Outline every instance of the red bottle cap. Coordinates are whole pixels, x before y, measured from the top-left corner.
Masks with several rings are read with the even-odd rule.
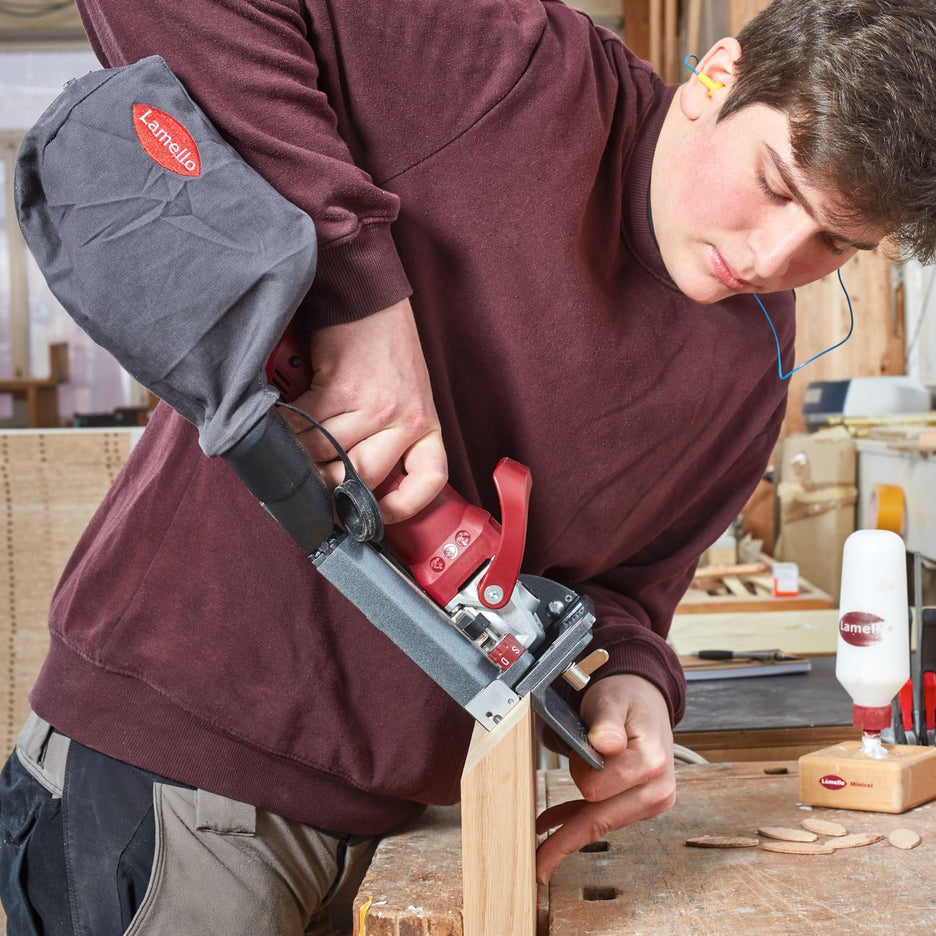
[[[862,706],[855,704],[853,708],[853,723],[855,727],[867,731],[881,731],[891,726],[892,714],[891,706]]]

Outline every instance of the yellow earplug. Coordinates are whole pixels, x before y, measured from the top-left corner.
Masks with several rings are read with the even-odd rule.
[[[724,87],[724,84],[712,78],[703,72],[698,71],[695,66],[699,60],[695,54],[690,54],[684,60],[684,64],[708,90],[708,96],[711,97],[715,91]]]
[[[708,90],[707,96],[711,97],[715,91],[724,87],[724,84],[712,78],[703,72],[696,72],[696,77]]]

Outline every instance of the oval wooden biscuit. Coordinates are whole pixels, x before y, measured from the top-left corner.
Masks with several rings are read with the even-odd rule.
[[[820,854],[833,854],[835,850],[828,843],[774,840],[766,842],[761,845],[761,850],[791,854],[811,855]]]
[[[793,842],[807,843],[816,841],[817,835],[813,832],[802,829],[779,827],[762,827],[758,829],[758,834],[771,839]]]
[[[806,818],[801,823],[804,829],[822,835],[837,837],[847,835],[847,829],[839,823],[827,820],[816,818]]]
[[[736,848],[755,847],[760,844],[759,839],[746,837],[736,837],[712,835],[706,835],[687,839],[685,844],[692,847],[715,848]]]
[[[894,846],[903,849],[910,849],[915,847],[921,843],[921,837],[915,831],[905,828],[901,828],[892,831],[888,836],[888,841]]]
[[[880,841],[885,837],[881,834],[868,832],[847,835],[827,842],[830,847],[836,850],[845,848],[858,847],[873,844]]]

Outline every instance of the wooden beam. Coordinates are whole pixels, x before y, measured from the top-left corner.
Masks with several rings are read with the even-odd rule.
[[[679,81],[678,59],[679,55],[679,27],[678,4],[677,0],[664,0],[663,25],[663,67],[661,75],[667,84],[673,84]]]
[[[629,49],[642,59],[652,61],[651,55],[650,32],[650,17],[649,0],[622,0],[622,15],[624,40]]]
[[[536,798],[534,756],[533,715],[527,695],[492,734],[476,725],[461,783],[462,818],[463,936],[536,936],[535,830]]]
[[[700,49],[703,8],[703,0],[688,0],[686,16],[686,46],[687,52],[701,56],[704,50]]]

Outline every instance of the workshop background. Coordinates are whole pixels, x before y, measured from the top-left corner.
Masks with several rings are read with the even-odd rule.
[[[881,249],[852,258],[841,270],[854,308],[855,331],[848,343],[791,377],[788,412],[771,469],[736,522],[712,547],[678,613],[670,640],[681,655],[720,643],[738,652],[778,647],[791,654],[826,655],[834,653],[842,546],[850,532],[867,526],[892,529],[905,537],[909,566],[918,570],[922,603],[935,604],[936,500],[925,492],[936,489],[936,358],[935,267],[896,262]],[[5,194],[0,204],[0,754],[10,750],[27,710],[26,698],[46,649],[45,616],[53,588],[73,546],[145,425],[155,400],[76,327],[50,293],[23,242],[13,210],[12,172],[20,140],[68,79],[98,67],[71,0],[0,0],[0,178]],[[716,38],[737,32],[768,0],[581,0],[570,3],[619,33],[671,83],[685,79],[684,56],[705,51]],[[834,275],[798,291],[797,363],[842,340],[850,327],[847,302]],[[714,760],[798,756],[832,737],[817,730],[777,740],[748,730],[733,739],[697,719],[679,739]]]

